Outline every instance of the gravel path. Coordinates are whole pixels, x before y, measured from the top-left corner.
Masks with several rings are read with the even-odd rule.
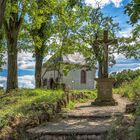
[[[120,96],[121,95],[114,94],[114,98],[118,103],[118,105],[114,106],[97,106],[91,105],[91,102],[93,102],[93,100],[91,100],[85,103],[80,103],[76,104],[75,109],[67,113],[69,117],[70,116],[84,116],[82,117],[87,116],[100,116],[102,115],[107,116],[111,114],[113,115],[113,114],[115,115],[120,114],[125,112],[126,104],[132,103],[130,101],[125,98]]]

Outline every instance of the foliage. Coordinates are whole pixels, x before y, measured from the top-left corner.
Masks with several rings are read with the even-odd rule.
[[[140,9],[140,4],[139,0],[133,0],[125,6],[125,13],[126,13],[130,16],[130,20],[132,24],[134,24],[139,21],[140,17],[140,11],[139,13]]]
[[[114,89],[114,93],[120,94],[125,97],[127,97],[138,102],[139,102],[140,96],[140,76],[137,75],[134,80],[132,77],[131,81],[129,78],[129,82],[125,82],[119,87]]]
[[[140,138],[140,123],[139,120],[135,126],[135,129],[134,130],[139,140]],[[139,118],[140,115],[140,100],[136,109],[136,114]],[[140,97],[139,96],[139,98],[140,98]]]
[[[140,29],[140,25],[138,24],[136,25],[135,25],[134,29],[131,31],[130,36],[126,37],[123,37],[119,38],[119,40],[118,53],[124,54],[123,55],[127,58],[135,57],[133,58],[138,59],[140,58],[140,41],[139,37],[140,39],[140,33],[139,35]]]
[[[122,84],[119,88],[114,89],[114,93],[121,94],[123,96],[128,98],[132,100],[136,103],[137,103],[135,116],[137,117],[138,116],[139,118],[140,112],[140,76],[137,75],[136,77],[138,77],[132,80],[131,78],[132,81]],[[134,131],[137,137],[138,140],[140,137],[140,122],[138,121],[135,125],[134,127]]]
[[[86,96],[86,98],[79,98],[78,100],[74,101],[70,101],[67,106],[66,110],[73,109],[75,106],[77,102],[84,103],[88,101],[89,100],[95,99],[97,95],[97,91],[95,90],[71,90],[70,93],[77,94],[84,93]]]
[[[75,105],[75,102],[71,101],[70,101],[67,106],[67,109],[74,109]]]
[[[131,81],[139,76],[140,76],[140,70],[134,70],[136,71],[130,70],[124,70],[124,71],[116,73],[117,72],[115,72],[110,75],[110,77],[115,78],[115,83],[114,84],[115,88],[120,86],[124,83],[131,82]]]
[[[119,52],[123,54],[128,58],[133,57],[137,59],[138,58],[140,58],[140,39],[139,41],[140,36],[139,31],[140,33],[140,26],[139,22],[140,18],[140,4],[139,0],[133,0],[125,6],[125,13],[127,13],[130,18],[130,21],[128,23],[132,24],[134,27],[131,33],[128,37],[123,37],[119,39],[120,44],[119,45]]]

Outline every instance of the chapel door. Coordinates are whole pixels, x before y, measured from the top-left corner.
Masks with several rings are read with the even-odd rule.
[[[53,89],[54,87],[54,79],[52,78],[50,78],[50,83],[49,81],[50,85],[50,89]]]

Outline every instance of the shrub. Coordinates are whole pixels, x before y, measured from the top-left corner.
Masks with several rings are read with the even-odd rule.
[[[129,82],[136,78],[136,77],[140,76],[140,70],[134,70],[136,71],[130,70],[124,70],[124,71],[117,73],[115,72],[110,75],[111,78],[115,78],[114,88],[115,87],[120,87],[118,86],[122,85],[122,83]]]

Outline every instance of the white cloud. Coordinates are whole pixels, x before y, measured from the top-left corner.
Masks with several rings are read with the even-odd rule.
[[[0,76],[0,87],[6,87],[6,77]]]
[[[116,60],[123,59],[125,59],[125,56],[123,54],[119,54],[115,53],[114,54]]]
[[[18,54],[18,67],[21,69],[34,69],[35,67],[35,58],[33,58],[33,54],[28,52],[22,52]]]
[[[131,34],[133,28],[127,28],[126,30],[120,31],[118,32],[117,36],[120,37],[129,37],[133,34]]]
[[[33,57],[33,53],[26,52],[22,52],[18,54],[18,68],[21,69],[34,69],[35,67],[35,58]],[[5,69],[7,69],[7,56],[6,53],[4,59],[6,63],[3,67]],[[44,61],[42,62],[46,62],[51,56],[52,55],[47,55],[44,59]]]
[[[26,88],[34,88],[35,86],[35,82],[34,75],[26,75],[24,76],[19,76],[18,79],[19,84],[18,82],[19,86],[19,87]]]
[[[18,79],[18,84],[21,89],[21,87],[24,88],[34,88],[35,86],[35,82],[34,75],[26,75],[24,76],[19,76]],[[0,76],[0,87],[2,87],[6,88],[6,82],[7,78],[2,76]]]
[[[35,62],[26,62],[24,65],[24,61],[23,63],[20,63],[19,66],[20,69],[34,69],[35,67]]]
[[[86,3],[92,5],[93,7],[97,7],[99,3],[100,8],[101,7],[105,7],[104,6],[109,4],[112,3],[116,6],[114,7],[120,7],[121,5],[122,0],[86,0]]]

